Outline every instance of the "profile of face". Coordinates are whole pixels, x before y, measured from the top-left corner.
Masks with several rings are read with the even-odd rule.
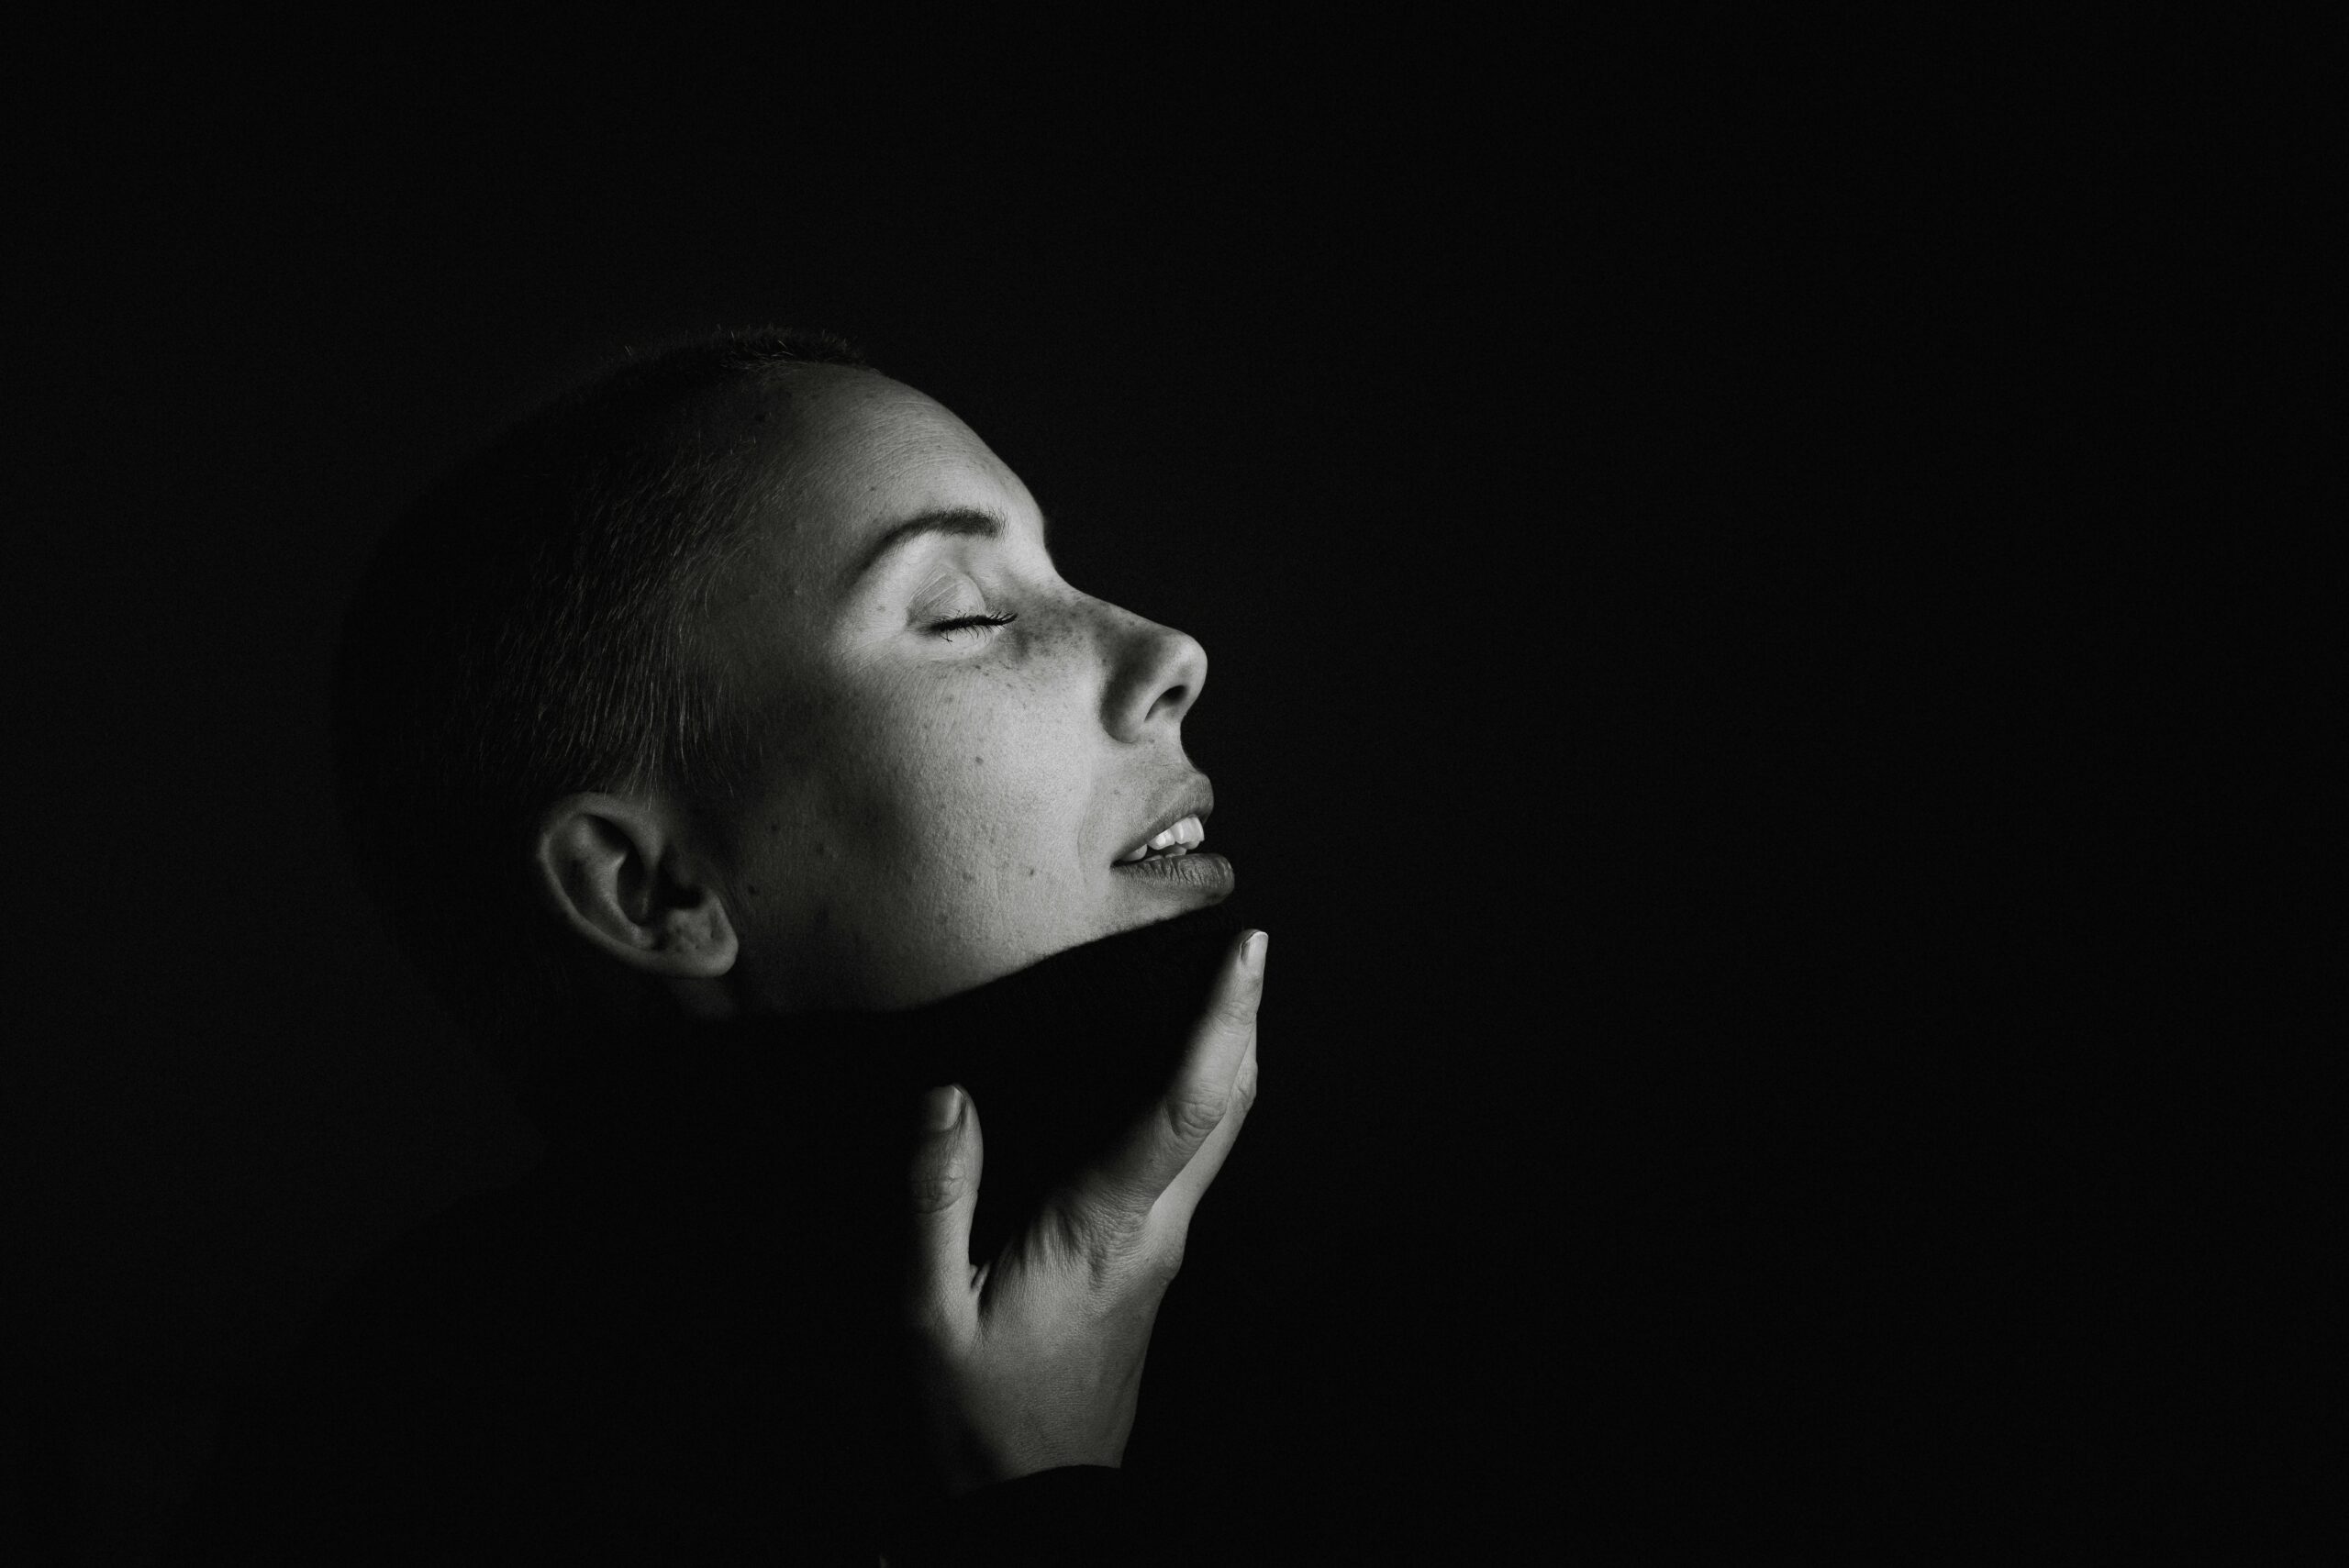
[[[962,420],[924,395],[871,372],[823,366],[798,373],[776,407],[747,414],[763,479],[757,535],[724,576],[704,628],[710,672],[770,743],[761,786],[739,806],[586,794],[560,802],[542,818],[538,862],[553,906],[584,938],[629,966],[661,976],[696,1016],[913,1006],[997,978],[1054,952],[1221,900],[1233,885],[1230,863],[1196,847],[1213,801],[1207,779],[1185,757],[1181,725],[1204,686],[1208,659],[1196,639],[1079,591],[1062,579],[1046,547],[1043,517],[1025,484]],[[1142,861],[1129,858],[1172,829]]]

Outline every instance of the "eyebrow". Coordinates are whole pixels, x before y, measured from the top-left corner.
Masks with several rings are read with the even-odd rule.
[[[1001,539],[1011,530],[1008,522],[998,514],[976,508],[958,507],[925,512],[894,524],[881,536],[851,572],[846,582],[852,586],[874,570],[885,558],[918,539],[935,534]],[[1049,550],[1050,518],[1039,510],[1040,534]]]

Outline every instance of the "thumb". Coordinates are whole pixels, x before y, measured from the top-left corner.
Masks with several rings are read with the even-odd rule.
[[[925,1319],[967,1304],[970,1287],[970,1235],[982,1167],[983,1145],[974,1105],[957,1084],[930,1089],[923,1102],[924,1128],[909,1169],[907,1195],[911,1225],[907,1307]]]

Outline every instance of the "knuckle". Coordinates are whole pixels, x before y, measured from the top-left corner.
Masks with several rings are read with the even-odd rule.
[[[1142,1249],[1133,1266],[1136,1274],[1144,1281],[1163,1287],[1173,1281],[1181,1270],[1186,1248],[1186,1227],[1171,1227],[1149,1246]]]
[[[1163,1114],[1170,1129],[1186,1142],[1203,1139],[1220,1123],[1229,1107],[1226,1095],[1204,1091],[1171,1095],[1164,1103]]]
[[[939,1165],[923,1167],[914,1173],[908,1184],[908,1194],[914,1211],[922,1214],[935,1214],[952,1207],[961,1198],[965,1186],[966,1170],[961,1162],[956,1161]]]
[[[1184,1243],[1180,1235],[1171,1237],[1130,1235],[1122,1245],[1087,1253],[1088,1287],[1096,1296],[1112,1299],[1134,1296],[1153,1296],[1163,1292],[1177,1274],[1183,1260]]]
[[[1142,1220],[1129,1205],[1098,1195],[1075,1195],[1056,1215],[1058,1240],[1067,1255],[1084,1259],[1096,1274],[1113,1265],[1115,1260],[1130,1250]]]

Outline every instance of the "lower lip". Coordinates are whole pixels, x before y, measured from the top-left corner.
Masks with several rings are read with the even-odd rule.
[[[1232,890],[1236,878],[1230,862],[1220,854],[1194,851],[1180,856],[1154,857],[1137,862],[1114,863],[1112,870],[1119,874],[1171,887],[1224,895]]]

